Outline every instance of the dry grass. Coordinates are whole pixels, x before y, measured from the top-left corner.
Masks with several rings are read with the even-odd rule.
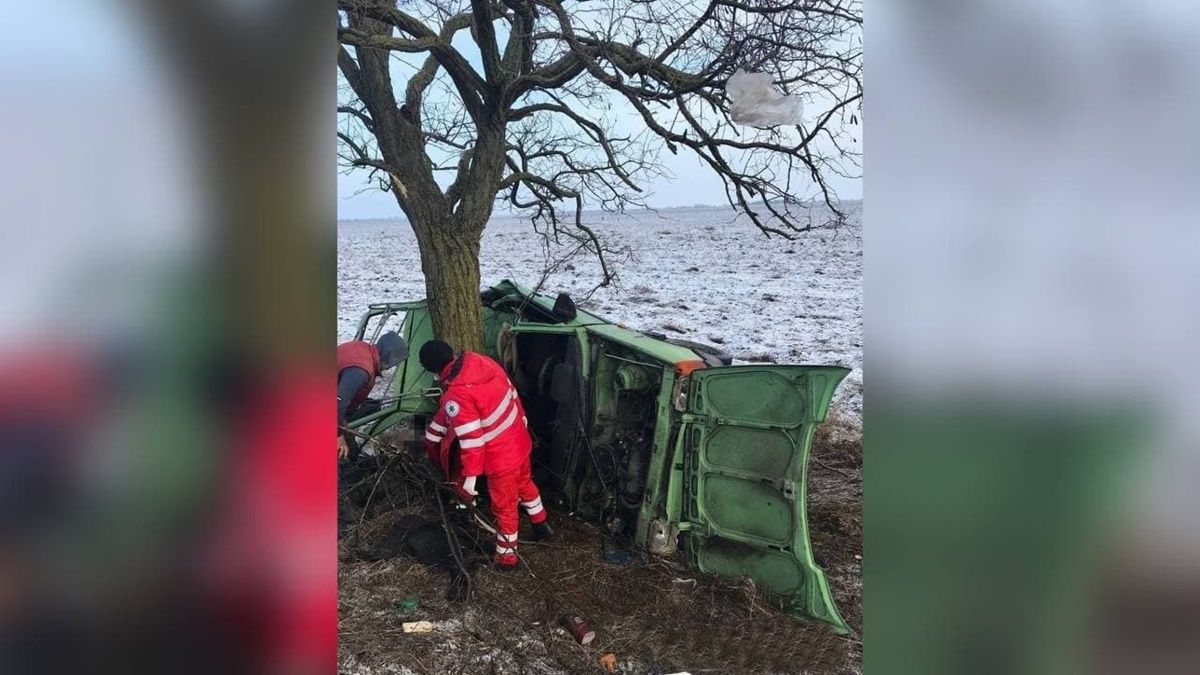
[[[796,620],[772,608],[752,586],[699,577],[676,560],[658,559],[623,567],[600,562],[601,535],[593,526],[557,512],[550,515],[558,534],[552,542],[522,545],[523,570],[503,574],[484,568],[474,574],[475,596],[468,604],[445,601],[446,575],[404,558],[375,562],[358,561],[344,543],[339,574],[339,659],[344,672],[453,673],[604,673],[598,658],[607,651],[617,655],[617,673],[722,672],[861,673],[861,531],[861,441],[857,431],[832,420],[817,433],[809,475],[810,530],[816,558],[827,571],[840,609],[853,630],[851,636],[838,636],[820,623]],[[365,520],[358,534],[362,543],[377,541],[400,513],[421,511],[434,518],[437,511],[414,503]],[[588,617],[598,637],[589,647],[578,646],[558,625],[559,616],[574,611]],[[426,635],[403,634],[402,622],[419,619],[445,623],[441,631]],[[421,607],[410,616],[403,616],[395,605],[404,598],[417,598]],[[484,534],[480,550],[491,544]]]

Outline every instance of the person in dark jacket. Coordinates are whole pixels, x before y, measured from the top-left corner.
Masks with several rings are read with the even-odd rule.
[[[379,410],[379,402],[369,397],[378,376],[386,370],[396,366],[408,357],[408,345],[394,330],[381,335],[375,344],[359,340],[343,343],[337,347],[338,387],[338,430],[345,428],[347,422]],[[358,456],[359,449],[357,438],[345,431],[341,431],[338,438],[338,457],[343,460]]]

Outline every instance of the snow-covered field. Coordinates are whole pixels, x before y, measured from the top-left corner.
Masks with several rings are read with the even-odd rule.
[[[845,421],[861,425],[862,397],[862,254],[861,203],[847,205],[849,223],[837,229],[820,229],[801,234],[791,241],[764,235],[729,208],[703,207],[617,214],[585,213],[585,221],[611,244],[630,247],[635,257],[618,265],[619,283],[596,291],[581,307],[629,327],[714,344],[740,359],[812,364],[840,364],[853,368],[834,402]],[[425,292],[414,235],[403,220],[340,221],[338,231],[338,341],[352,338],[360,316],[370,302],[420,299]],[[533,287],[547,262],[540,237],[525,218],[495,217],[483,236],[481,269],[484,285],[507,278]],[[541,292],[551,294],[566,290],[579,299],[594,287],[600,276],[598,262],[581,256],[550,277]],[[822,213],[814,212],[813,221],[823,222]]]

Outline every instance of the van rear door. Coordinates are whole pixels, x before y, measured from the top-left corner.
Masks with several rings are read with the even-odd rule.
[[[826,622],[842,633],[848,630],[834,603],[825,573],[813,560],[806,515],[806,471],[814,427],[825,419],[834,390],[850,370],[834,366],[755,365],[707,368],[692,372],[681,426],[684,473],[682,520],[686,524],[686,551],[692,564],[700,571],[733,578],[750,577],[764,592],[780,600],[787,611]]]

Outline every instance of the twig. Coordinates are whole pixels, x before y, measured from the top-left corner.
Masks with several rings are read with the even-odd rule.
[[[383,477],[396,457],[394,455],[380,471],[364,505],[360,519],[353,529],[355,533],[365,520],[366,516],[369,511],[374,495]]]
[[[822,467],[826,469],[837,473],[850,480],[854,480],[857,478],[850,473],[842,469],[828,465],[818,458],[810,456],[810,460]]]
[[[440,490],[435,490],[434,492],[450,549],[456,564],[463,575],[466,585],[466,600],[469,601],[473,593],[473,580],[470,572],[462,558],[460,546],[453,524],[448,517],[443,499]]]

